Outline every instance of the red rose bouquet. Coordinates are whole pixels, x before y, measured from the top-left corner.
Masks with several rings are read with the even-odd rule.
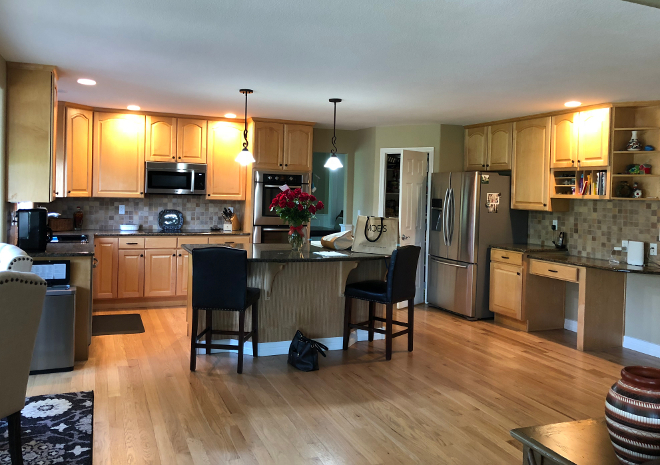
[[[272,201],[270,207],[270,211],[275,211],[283,221],[290,226],[289,237],[289,241],[294,249],[299,249],[302,245],[304,241],[303,231],[304,225],[308,223],[314,217],[316,212],[324,209],[324,204],[313,195],[303,192],[299,189],[292,190],[288,188],[277,195]]]

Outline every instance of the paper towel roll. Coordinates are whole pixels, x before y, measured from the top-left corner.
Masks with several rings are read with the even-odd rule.
[[[644,266],[644,243],[636,241],[628,241],[627,263],[630,265]]]

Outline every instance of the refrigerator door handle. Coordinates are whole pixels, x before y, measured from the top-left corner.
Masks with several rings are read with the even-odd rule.
[[[458,268],[467,269],[468,267],[467,265],[463,265],[452,263],[442,260],[437,259],[433,257],[429,257],[431,260],[441,264]]]
[[[449,188],[449,210],[447,220],[447,245],[451,245],[453,239],[454,227],[455,205],[453,188]]]
[[[442,216],[443,214],[443,226],[442,224],[443,240],[446,247],[448,245],[447,230],[447,221],[449,206],[448,199],[449,201],[449,188],[447,188],[444,199],[444,206]]]

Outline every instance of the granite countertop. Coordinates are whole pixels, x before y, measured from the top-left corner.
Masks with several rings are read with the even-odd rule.
[[[495,245],[490,245],[490,248],[494,248],[519,252],[524,253],[533,253],[550,252],[554,252],[558,253],[560,252],[567,253],[567,249],[557,249],[554,244],[550,245],[532,244],[497,244]]]
[[[648,266],[639,266],[629,265],[624,263],[616,264],[611,263],[607,260],[570,255],[546,254],[537,254],[539,255],[530,254],[529,258],[562,264],[576,266],[599,269],[609,271],[648,274],[655,274],[660,275],[660,267],[654,265]]]
[[[92,242],[84,244],[78,243],[51,243],[47,244],[46,252],[27,252],[31,257],[36,258],[46,257],[51,258],[81,256],[85,256],[94,257],[94,246]]]
[[[249,262],[273,262],[277,263],[300,262],[329,262],[352,261],[383,260],[389,256],[361,253],[356,253],[349,251],[334,251],[324,248],[307,245],[299,252],[292,251],[291,246],[287,244],[251,244],[243,246],[243,244],[236,244],[235,248],[239,248],[247,250]],[[221,244],[185,244],[181,247],[191,254],[194,249],[202,248],[219,247],[225,247]]]
[[[225,235],[230,236],[234,235],[243,236],[248,236],[250,233],[242,231],[224,232],[220,230],[216,231],[208,229],[191,229],[183,228],[177,231],[165,231],[158,229],[153,229],[143,229],[135,231],[122,231],[117,229],[109,230],[90,230],[92,229],[77,231],[60,231],[53,234],[58,235],[62,235],[85,234],[91,237],[95,236],[102,237],[135,236],[176,236],[199,235]]]

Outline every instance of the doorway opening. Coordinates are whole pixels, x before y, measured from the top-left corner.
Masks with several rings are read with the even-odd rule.
[[[344,222],[345,194],[347,154],[336,154],[344,167],[333,171],[323,166],[331,154],[324,152],[314,152],[312,162],[312,191],[318,200],[323,201],[325,208],[320,212],[316,213],[316,218],[312,219],[310,226],[311,230],[310,236],[311,240],[319,240],[324,236],[341,230],[341,226]]]

